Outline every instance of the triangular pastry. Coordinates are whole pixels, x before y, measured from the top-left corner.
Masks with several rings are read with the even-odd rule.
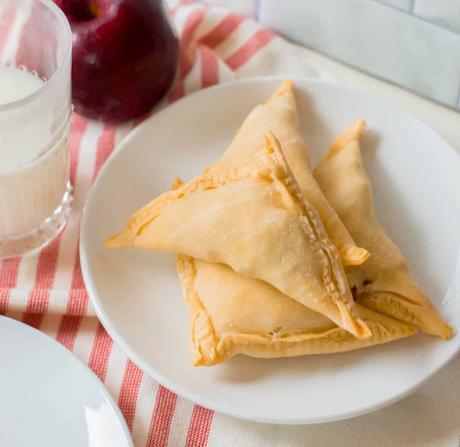
[[[362,306],[358,306],[359,313],[372,332],[372,337],[362,340],[356,338],[346,331],[338,327],[328,319],[293,300],[265,282],[242,276],[223,264],[210,263],[182,255],[177,256],[177,266],[189,310],[191,314],[191,343],[192,359],[195,366],[204,365],[210,366],[224,361],[228,358],[238,354],[243,354],[254,357],[267,358],[287,357],[316,354],[326,354],[354,350],[391,341],[408,336],[416,332],[414,327],[368,309]]]
[[[368,307],[418,327],[426,333],[446,338],[451,336],[452,330],[442,319],[433,308],[431,302],[411,275],[408,264],[397,246],[392,242],[378,222],[374,214],[372,192],[370,181],[363,167],[360,150],[359,139],[365,125],[364,121],[357,121],[350,128],[333,142],[326,155],[314,172],[315,177],[330,203],[335,209],[357,243],[368,250],[371,255],[368,261],[361,266],[346,268],[348,279],[356,300]]]
[[[324,315],[360,339],[371,336],[370,330],[357,314],[336,247],[329,240],[316,211],[302,195],[285,161],[278,141],[272,136],[266,139],[266,146],[247,163],[226,172],[208,173],[194,179],[175,190],[165,193],[134,214],[123,231],[106,242],[109,247],[126,247],[131,246],[175,252],[208,261],[226,264],[242,275],[266,281],[287,295],[315,311]]]
[[[309,168],[308,148],[300,132],[296,101],[292,81],[284,81],[280,87],[267,102],[254,108],[247,117],[228,148],[219,161],[213,166],[208,169],[216,174],[219,170],[224,170],[241,165],[263,147],[263,136],[269,132],[273,132],[281,143],[286,160],[296,179],[301,191],[318,212],[330,239],[338,248],[344,265],[360,265],[368,258],[367,250],[357,247],[349,233],[325,197],[314,178]]]

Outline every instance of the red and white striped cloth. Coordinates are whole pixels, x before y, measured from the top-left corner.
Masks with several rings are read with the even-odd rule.
[[[426,386],[415,396],[389,408],[354,420],[312,427],[283,427],[245,422],[210,411],[183,399],[156,383],[133,364],[107,334],[95,315],[83,283],[78,254],[79,223],[83,207],[93,182],[104,162],[121,139],[132,129],[133,125],[114,126],[92,121],[74,114],[70,141],[71,177],[74,187],[75,200],[69,223],[60,236],[37,255],[0,262],[0,313],[25,322],[43,331],[60,342],[88,365],[98,376],[118,403],[131,431],[136,447],[229,446],[382,445],[438,445],[438,440],[449,446],[459,436],[458,413],[460,409],[460,376],[448,368],[436,377],[430,388]],[[176,0],[171,12],[181,41],[180,64],[180,78],[166,101],[173,101],[201,88],[247,76],[278,74],[333,79],[323,67],[324,60],[308,50],[290,44],[255,22],[236,13],[191,2]],[[419,418],[417,409],[420,399],[424,399],[424,419]]]

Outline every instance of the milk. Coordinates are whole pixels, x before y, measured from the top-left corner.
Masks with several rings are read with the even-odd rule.
[[[15,67],[0,66],[0,104],[6,104],[23,98],[33,93],[44,85],[44,81],[28,72]]]
[[[3,241],[39,230],[44,221],[50,217],[60,205],[67,192],[68,184],[68,154],[67,145],[68,121],[59,128],[53,128],[53,110],[43,101],[28,101],[30,94],[42,94],[38,90],[44,86],[45,82],[27,71],[16,68],[0,66],[0,248]],[[24,106],[12,102],[23,99]]]
[[[37,158],[40,152],[40,147],[46,145],[49,131],[47,127],[51,118],[46,119],[43,115],[51,111],[33,111],[37,116],[29,115],[23,121],[16,118],[18,112],[13,110],[4,112],[0,111],[0,174],[17,168]],[[26,71],[13,67],[0,66],[0,106],[22,99],[37,91],[44,85],[44,81]],[[45,126],[42,120],[46,121]]]

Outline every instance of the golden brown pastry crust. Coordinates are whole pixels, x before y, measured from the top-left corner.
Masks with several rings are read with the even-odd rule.
[[[366,261],[369,255],[365,249],[357,247],[349,233],[325,197],[310,171],[308,149],[300,132],[296,101],[292,82],[287,80],[283,82],[279,88],[266,103],[255,107],[247,117],[226,151],[214,166],[209,167],[208,173],[226,171],[242,164],[263,148],[263,136],[269,132],[273,132],[280,141],[288,164],[294,175],[302,193],[315,208],[320,216],[329,237],[338,249],[344,265],[359,265]]]
[[[372,333],[356,312],[337,250],[327,236],[317,212],[303,196],[284,158],[279,142],[273,135],[266,137],[266,147],[248,162],[229,171],[209,172],[192,180],[175,190],[163,194],[133,215],[123,231],[106,242],[109,247],[133,246],[170,251],[191,256],[211,262],[225,263],[241,274],[266,281],[303,304],[327,316],[337,324],[361,339],[369,337]]]
[[[314,175],[330,203],[335,209],[357,243],[368,250],[371,255],[368,261],[361,266],[347,267],[346,270],[350,286],[354,292],[356,300],[368,307],[398,319],[415,325],[427,333],[448,339],[452,334],[452,330],[435,311],[430,301],[412,276],[407,262],[397,246],[392,242],[376,219],[373,207],[372,187],[362,163],[359,140],[365,125],[364,121],[357,121],[350,126],[348,130],[333,142],[325,157],[314,171]]]
[[[194,366],[208,366],[218,364],[235,355],[242,354],[254,357],[267,358],[290,357],[303,355],[326,354],[354,350],[387,342],[411,335],[417,331],[413,326],[397,321],[360,306],[358,310],[373,333],[371,338],[360,340],[335,325],[329,320],[301,305],[264,282],[241,276],[226,266],[198,260],[182,255],[177,255],[178,272],[191,316],[190,336],[192,357]]]

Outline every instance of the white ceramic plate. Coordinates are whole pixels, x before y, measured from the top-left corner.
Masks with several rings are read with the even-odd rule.
[[[74,356],[58,343],[42,333],[24,324],[12,319],[0,316],[0,445],[15,447],[30,446],[65,447],[132,447],[132,442],[125,422],[119,410],[98,378]]]
[[[133,361],[154,378],[173,391],[206,407],[242,418],[275,423],[311,423],[342,419],[374,410],[395,401],[408,394],[450,360],[459,349],[459,335],[447,342],[420,334],[407,340],[352,353],[276,360],[258,360],[240,356],[212,369],[191,367],[188,336],[188,315],[175,271],[173,255],[139,250],[108,250],[102,245],[106,237],[122,227],[132,213],[154,197],[169,189],[175,175],[189,180],[219,157],[249,111],[269,96],[279,84],[279,79],[263,78],[218,86],[190,96],[158,113],[138,128],[121,144],[100,173],[88,203],[81,230],[81,249],[83,273],[93,303],[106,329]],[[353,120],[364,117],[369,124],[363,144],[365,163],[374,184],[377,213],[382,223],[407,256],[415,274],[447,321],[460,328],[459,272],[455,273],[460,243],[460,156],[432,130],[410,115],[385,102],[358,91],[297,78],[295,82],[303,133],[312,151],[313,164],[317,162],[330,141]]]

